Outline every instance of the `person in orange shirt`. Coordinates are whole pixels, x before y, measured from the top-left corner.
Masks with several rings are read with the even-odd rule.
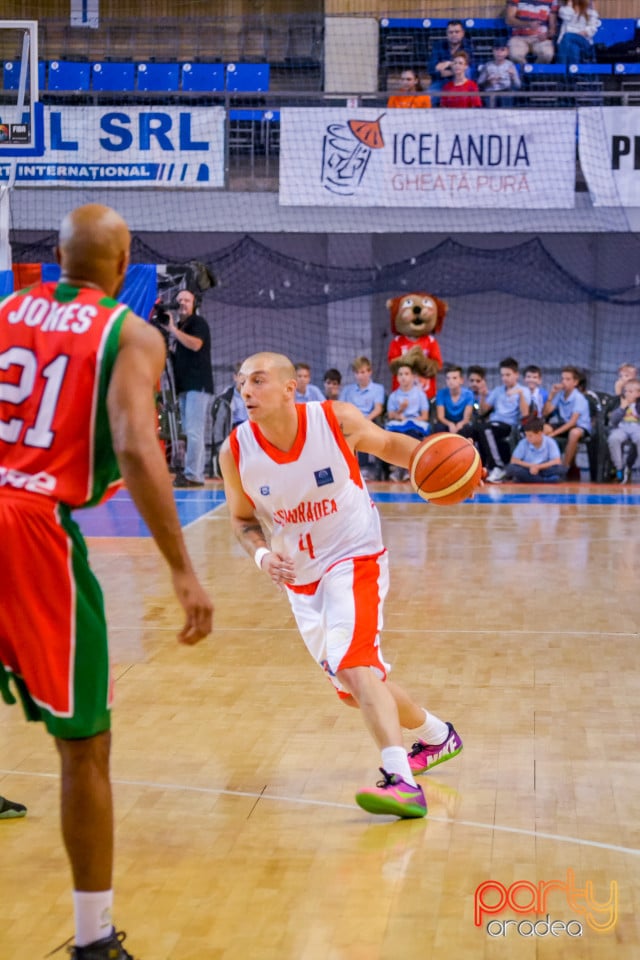
[[[399,108],[403,109],[414,108],[430,108],[432,105],[430,96],[423,93],[424,89],[420,78],[416,72],[411,69],[403,70],[401,75],[402,93],[389,97],[387,105],[390,108]]]

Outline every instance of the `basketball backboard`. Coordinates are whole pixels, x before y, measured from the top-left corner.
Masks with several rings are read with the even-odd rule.
[[[0,20],[0,51],[3,80],[0,96],[0,163],[4,158],[37,156],[43,152],[43,127],[41,106],[39,102],[40,82],[38,56],[38,21],[16,20]]]

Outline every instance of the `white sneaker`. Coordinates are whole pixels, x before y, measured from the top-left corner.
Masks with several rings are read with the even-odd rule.
[[[496,466],[490,472],[487,477],[487,482],[494,483],[498,483],[502,481],[506,475],[506,472],[503,468]]]

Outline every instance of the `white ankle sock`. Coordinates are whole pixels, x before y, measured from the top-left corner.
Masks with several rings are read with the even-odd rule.
[[[414,739],[420,739],[432,746],[440,745],[445,741],[449,733],[448,727],[446,723],[435,716],[424,710],[425,716],[425,722],[419,727],[410,729],[409,732]]]
[[[75,945],[82,947],[110,936],[113,927],[112,918],[113,890],[94,892],[74,891],[73,896],[75,919]]]
[[[413,786],[417,785],[410,768],[406,751],[403,747],[397,746],[390,746],[382,749],[381,753],[382,759],[382,766],[387,773],[399,775],[404,781]]]

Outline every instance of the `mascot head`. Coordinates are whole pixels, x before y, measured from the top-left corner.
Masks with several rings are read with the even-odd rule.
[[[386,305],[390,313],[391,329],[394,334],[401,334],[410,338],[414,339],[440,332],[448,309],[446,302],[428,293],[407,293],[387,301]]]

